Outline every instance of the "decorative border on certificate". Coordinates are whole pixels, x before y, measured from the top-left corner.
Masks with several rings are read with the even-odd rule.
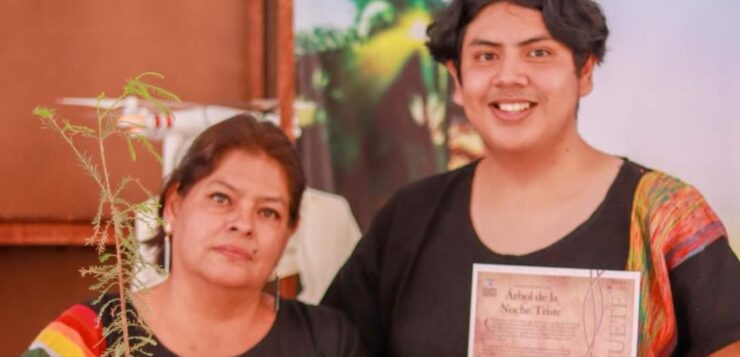
[[[473,264],[468,351],[468,357],[501,356],[523,357],[546,356],[590,356],[627,357],[636,356],[638,336],[640,272],[480,264]]]

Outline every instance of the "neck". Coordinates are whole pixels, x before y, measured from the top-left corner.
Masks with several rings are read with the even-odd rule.
[[[480,164],[477,172],[484,177],[486,182],[494,183],[500,187],[510,189],[531,189],[535,187],[549,187],[562,181],[562,177],[569,177],[574,172],[580,171],[606,156],[589,145],[574,130],[571,135],[567,135],[557,143],[544,145],[517,152],[489,149],[486,156]]]
[[[197,279],[190,279],[186,281],[178,278],[177,274],[174,274],[157,288],[159,297],[161,302],[160,306],[168,306],[167,310],[174,314],[170,316],[182,316],[191,321],[200,321],[204,327],[212,323],[221,324],[227,324],[233,321],[240,321],[248,324],[252,321],[259,318],[261,311],[269,310],[269,300],[260,289],[233,289],[216,286]]]

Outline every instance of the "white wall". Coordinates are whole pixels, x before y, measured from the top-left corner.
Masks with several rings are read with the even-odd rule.
[[[626,156],[645,165],[670,173],[698,187],[718,213],[730,232],[730,239],[736,252],[740,252],[740,141],[740,40],[740,0],[697,1],[693,0],[601,0],[611,32],[605,64],[595,72],[595,91],[582,101],[579,118],[580,132],[593,144],[609,152]]]

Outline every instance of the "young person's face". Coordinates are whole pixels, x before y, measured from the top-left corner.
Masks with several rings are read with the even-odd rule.
[[[289,225],[289,196],[286,176],[277,162],[263,154],[255,154],[235,150],[225,154],[215,171],[198,182],[183,197],[174,192],[168,194],[163,218],[172,224],[173,263],[173,273],[189,278],[202,279],[218,285],[227,287],[260,289],[269,278],[294,228]]]
[[[593,59],[588,59],[579,74],[576,70],[572,52],[550,35],[539,11],[504,2],[498,2],[483,9],[468,26],[463,41],[460,59],[460,77],[451,62],[447,67],[456,79],[455,102],[463,106],[467,116],[492,152],[525,152],[529,149],[555,147],[576,130],[576,112],[579,98],[591,92]]]

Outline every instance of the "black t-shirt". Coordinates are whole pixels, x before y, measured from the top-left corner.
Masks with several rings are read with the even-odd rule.
[[[588,219],[567,235],[548,247],[520,256],[497,254],[486,247],[477,236],[470,218],[470,201],[472,182],[476,165],[468,166],[446,195],[442,204],[444,214],[439,214],[429,232],[407,281],[406,292],[393,317],[395,331],[389,331],[388,351],[394,356],[465,356],[467,352],[469,323],[472,265],[478,263],[617,270],[625,270],[629,248],[630,216],[635,189],[645,168],[626,160],[601,204]],[[691,348],[693,354],[701,355],[740,337],[740,302],[734,300],[740,293],[740,268],[725,239],[720,239],[706,248],[704,252],[688,259],[670,273],[679,334],[677,355],[682,355],[685,349]],[[712,331],[725,331],[724,335],[715,335]]]
[[[265,337],[248,351],[238,355],[238,357],[260,357],[265,356],[286,357],[305,356],[330,357],[367,356],[354,325],[341,313],[331,308],[324,306],[311,306],[295,300],[281,300],[280,305],[275,322]],[[145,352],[149,353],[152,357],[166,357],[177,356],[157,340],[156,346],[149,346]],[[114,296],[108,296],[98,305],[87,304],[97,312],[96,306],[102,306]],[[103,314],[103,326],[107,326],[112,322],[109,314]],[[113,334],[106,339],[108,346],[112,345],[118,336]],[[136,335],[138,331],[132,330],[129,335]],[[135,311],[129,303],[129,308]]]

